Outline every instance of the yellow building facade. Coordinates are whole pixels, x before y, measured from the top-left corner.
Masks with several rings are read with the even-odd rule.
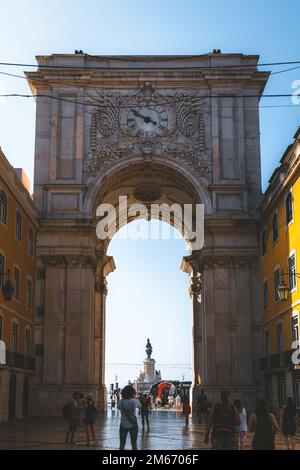
[[[261,312],[263,327],[263,336],[261,367],[265,397],[275,411],[283,408],[287,397],[294,397],[297,406],[300,410],[300,367],[297,363],[297,358],[300,354],[297,354],[299,333],[300,293],[300,148],[300,126],[294,137],[294,142],[287,149],[281,158],[280,165],[274,172],[269,182],[261,208],[261,224],[260,228],[261,246]]]
[[[6,349],[5,358],[5,363],[0,364],[0,421],[23,417],[30,414],[31,404],[31,394],[35,364],[33,345],[35,306],[34,300],[35,284],[35,244],[37,229],[37,213],[29,192],[29,182],[23,171],[12,167],[0,148],[0,336],[2,347]],[[11,300],[6,300],[2,288],[9,278],[14,290]]]

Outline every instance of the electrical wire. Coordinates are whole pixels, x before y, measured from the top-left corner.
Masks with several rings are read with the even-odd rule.
[[[47,98],[59,101],[67,102],[69,103],[96,108],[102,108],[107,109],[109,106],[109,104],[105,105],[80,101],[75,101],[70,99],[52,95],[44,94],[35,95],[31,94],[8,93],[6,94],[0,94],[0,97],[5,98],[13,97],[30,98]],[[284,94],[246,95],[212,95],[198,96],[199,99],[208,99],[231,98],[260,98],[258,99],[267,98],[279,98],[296,97],[295,93],[286,93]],[[157,107],[159,104],[164,105],[170,105],[175,104],[182,101],[189,101],[193,98],[190,96],[185,96],[172,100],[165,101],[161,103],[147,104],[141,104],[119,105],[118,107],[119,109],[136,108],[146,108]],[[293,106],[296,107],[296,105],[268,105],[268,107],[289,107]],[[261,105],[262,108],[267,106]]]
[[[197,66],[175,67],[164,67],[168,70],[201,70],[246,68],[266,67],[284,65],[289,65],[300,64],[300,59],[295,61],[270,62],[258,64],[240,64],[205,66]],[[100,66],[95,67],[91,66],[58,65],[27,64],[27,63],[0,62],[0,66],[26,67],[42,69],[57,69],[86,70],[105,70],[105,68]],[[131,60],[136,62],[139,58],[138,56],[137,60],[133,60],[131,56],[126,56],[123,58],[116,57],[98,56],[94,56],[104,58],[104,60],[111,61],[113,60],[118,61],[122,60],[128,62]],[[142,67],[114,67],[113,70],[119,71],[126,70],[140,70]],[[177,56],[166,56],[165,59],[163,55],[160,61],[166,61],[178,60]],[[140,60],[142,61],[144,57],[150,57],[148,56],[140,56]],[[189,56],[191,58],[195,58],[200,56]],[[189,58],[188,56],[184,58]]]

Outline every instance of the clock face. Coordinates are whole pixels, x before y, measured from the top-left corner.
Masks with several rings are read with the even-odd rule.
[[[168,131],[169,118],[166,110],[163,106],[159,105],[157,106],[139,106],[133,107],[128,109],[126,113],[125,122],[127,128],[130,134],[139,136],[144,137],[153,137],[161,135]]]

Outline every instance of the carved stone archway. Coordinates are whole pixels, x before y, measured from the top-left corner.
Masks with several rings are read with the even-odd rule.
[[[205,207],[205,242],[203,250],[191,252],[183,261],[181,268],[191,276],[190,291],[193,309],[193,404],[202,387],[212,400],[224,388],[247,401],[248,405],[254,403],[258,382],[258,364],[260,335],[258,265],[257,208],[261,199],[258,103],[269,73],[257,71],[258,57],[239,54],[212,54],[196,57],[104,57],[78,54],[38,56],[38,70],[25,73],[37,100],[34,199],[39,210],[40,226],[37,242],[37,261],[36,302],[38,314],[35,328],[36,364],[34,411],[40,415],[60,415],[62,406],[74,391],[93,392],[100,406],[105,405],[104,358],[106,276],[115,268],[113,259],[107,255],[107,243],[99,243],[96,236],[96,207],[103,202],[117,204],[118,195],[128,195],[129,203],[154,198],[157,202],[202,203]]]

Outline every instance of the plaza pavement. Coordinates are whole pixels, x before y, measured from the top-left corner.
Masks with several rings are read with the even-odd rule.
[[[118,449],[119,443],[118,435],[119,421],[119,411],[109,411],[99,417],[95,426],[97,442],[96,446],[87,447],[84,426],[81,427],[76,437],[77,445],[71,447],[64,444],[67,422],[62,419],[40,418],[31,418],[0,424],[0,449],[29,450],[60,450],[64,449],[85,450],[111,450]],[[138,441],[138,449],[155,450],[175,450],[186,449],[203,450],[211,448],[204,444],[205,427],[198,423],[197,417],[191,419],[189,426],[185,426],[184,419],[180,413],[174,411],[158,410],[153,410],[150,416],[150,432],[142,433],[140,425]],[[276,449],[285,449],[283,436],[280,432],[276,437]],[[251,449],[252,436],[248,435],[245,448]],[[297,435],[297,447],[300,451],[300,436]],[[129,435],[126,448],[129,448]]]

